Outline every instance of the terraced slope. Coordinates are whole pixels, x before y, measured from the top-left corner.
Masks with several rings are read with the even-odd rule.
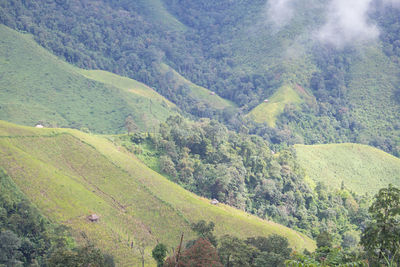
[[[150,129],[176,112],[173,105],[153,90],[138,82],[105,72],[80,70],[60,60],[35,43],[30,36],[19,33],[0,24],[0,119],[16,123],[33,126],[37,123],[61,127],[86,128],[97,133],[113,133],[125,131],[125,120],[130,114],[139,129]]]
[[[61,129],[42,129],[20,126],[5,122],[0,122],[0,167],[4,168],[23,192],[50,220],[70,226],[73,234],[78,240],[82,239],[82,232],[101,248],[115,256],[119,266],[127,266],[138,265],[140,256],[137,249],[143,242],[146,247],[146,262],[154,264],[151,259],[151,250],[158,241],[165,243],[171,248],[177,245],[180,233],[184,231],[186,241],[194,237],[189,227],[190,223],[202,219],[215,222],[217,236],[228,233],[242,237],[261,235],[268,235],[274,233],[286,236],[293,247],[299,250],[315,248],[315,243],[310,239],[292,230],[272,222],[265,221],[225,205],[212,206],[207,199],[201,198],[185,190],[148,168],[122,147],[117,147],[109,140],[75,130]],[[89,214],[97,214],[101,217],[99,223],[92,223],[87,220]],[[128,246],[133,240],[133,249]]]
[[[346,143],[346,144],[306,145],[294,145],[300,165],[306,170],[306,174],[315,182],[322,182],[333,188],[340,188],[342,181],[346,187],[355,192],[361,194],[368,193],[372,195],[376,193],[380,188],[385,187],[390,183],[400,187],[400,159],[373,147],[363,145]]]

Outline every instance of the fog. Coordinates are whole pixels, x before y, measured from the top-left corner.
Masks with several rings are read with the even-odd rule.
[[[269,21],[273,24],[274,28],[275,28],[279,29],[283,27],[288,23],[289,23],[292,18],[294,12],[293,7],[294,0],[273,0],[268,2],[266,6],[266,9],[268,21]]]
[[[342,47],[349,44],[356,43],[360,43],[373,40],[379,36],[379,32],[378,28],[374,22],[370,21],[368,13],[372,5],[372,0],[332,0],[327,8],[325,24],[316,32],[316,38],[323,43],[328,43],[338,47]]]
[[[380,32],[376,23],[370,17],[370,13],[373,12],[375,7],[374,2],[379,1],[382,6],[400,7],[400,0],[326,0],[326,5],[323,17],[323,23],[315,28],[311,34],[312,38],[316,41],[326,44],[330,44],[339,48],[349,45],[360,43],[370,42],[377,39]],[[297,1],[303,0],[269,0],[266,6],[267,21],[271,22],[275,29],[281,29],[291,22],[296,12],[294,5]]]

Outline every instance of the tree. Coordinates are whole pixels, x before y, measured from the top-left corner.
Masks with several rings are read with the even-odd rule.
[[[127,129],[128,133],[129,134],[136,131],[138,128],[132,116],[130,114],[127,118],[126,116],[125,123],[125,128]]]
[[[48,261],[48,266],[61,267],[72,267],[81,266],[104,267],[114,267],[115,265],[112,256],[102,254],[102,252],[92,244],[88,243],[86,246],[82,247],[75,248],[71,250],[62,248],[57,249],[51,256]]]
[[[176,267],[174,266],[183,267],[221,267],[223,266],[220,261],[217,251],[213,245],[207,240],[202,238],[199,238],[194,245],[184,251],[181,256],[179,260],[178,264],[176,264],[174,255],[167,259],[164,266],[171,267]]]
[[[199,236],[200,237],[206,239],[212,244],[216,247],[217,245],[217,240],[213,232],[215,225],[213,222],[209,222],[208,225],[204,220],[200,220],[200,221],[191,225],[192,230],[198,234]]]
[[[174,162],[172,160],[168,155],[164,155],[160,157],[160,167],[161,171],[169,175],[174,178],[177,176],[177,173]]]
[[[376,255],[378,261],[382,261],[382,259],[390,266],[397,261],[397,266],[399,266],[400,260],[400,190],[390,184],[387,188],[380,189],[369,209],[369,213],[371,214],[372,220],[363,232],[361,239],[361,243],[369,253],[369,255]]]
[[[157,264],[157,267],[161,267],[163,266],[165,257],[166,257],[167,249],[166,245],[160,243],[155,246],[155,247],[152,251],[152,257],[156,260]]]
[[[243,241],[236,237],[225,235],[220,240],[220,244],[218,248],[218,251],[221,258],[222,263],[227,267],[252,266],[252,262],[255,257],[259,252],[254,246],[248,245]]]
[[[317,247],[320,248],[326,247],[329,248],[332,246],[332,238],[331,234],[326,231],[323,231],[318,235],[316,240],[317,242]]]
[[[246,243],[253,246],[257,248],[260,252],[255,259],[254,264],[256,266],[284,266],[285,260],[289,259],[291,254],[292,250],[289,246],[289,242],[288,242],[287,238],[275,234],[267,237],[254,237],[246,239]]]
[[[17,235],[13,232],[9,230],[5,230],[7,231],[0,232],[0,266],[4,265],[7,266],[22,266],[22,262],[18,260],[20,258],[21,254],[19,250],[20,246],[21,246],[21,242]]]

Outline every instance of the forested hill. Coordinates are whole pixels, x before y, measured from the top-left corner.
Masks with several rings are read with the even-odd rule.
[[[303,143],[355,142],[373,145],[395,155],[399,154],[399,60],[399,9],[394,1],[378,0],[368,1],[356,8],[352,18],[340,15],[348,7],[342,2],[317,0],[285,1],[281,6],[272,1],[263,0],[251,1],[207,1],[152,0],[148,1],[70,0],[47,1],[45,6],[39,1],[8,0],[0,3],[0,22],[12,28],[32,33],[40,44],[57,55],[78,66],[90,69],[103,69],[139,80],[150,86],[185,110],[199,117],[213,117],[225,122],[230,128],[241,129],[245,126],[276,144]],[[234,105],[213,105],[211,101],[205,101],[193,92],[192,84],[208,89],[221,97],[234,102],[240,109],[236,110]],[[263,101],[288,88],[296,94],[293,98],[283,98],[273,105]],[[176,73],[181,75],[191,83],[176,83]],[[350,27],[350,18],[357,22],[358,27]],[[169,70],[164,72],[162,66],[170,66]],[[333,38],[335,32],[341,33]]]

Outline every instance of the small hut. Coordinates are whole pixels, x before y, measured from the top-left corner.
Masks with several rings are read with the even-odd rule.
[[[268,103],[269,101],[270,100],[266,99],[265,98],[264,103]]]
[[[212,201],[210,202],[212,205],[216,205],[220,202],[216,199],[212,199]]]
[[[88,216],[88,220],[92,222],[98,222],[100,218],[97,214],[92,214]]]
[[[44,126],[40,124],[36,124],[35,127],[38,128],[44,128]]]

